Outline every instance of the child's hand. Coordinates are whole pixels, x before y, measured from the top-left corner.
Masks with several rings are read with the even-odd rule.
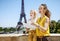
[[[31,28],[26,28],[26,30],[29,30]]]
[[[26,28],[26,31],[29,32],[30,28]]]

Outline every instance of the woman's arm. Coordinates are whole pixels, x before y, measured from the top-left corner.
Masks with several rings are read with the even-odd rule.
[[[47,29],[49,25],[49,18],[47,18],[45,22],[44,27],[43,27],[38,24],[35,24],[33,23],[31,24],[37,27],[42,31],[45,32]]]

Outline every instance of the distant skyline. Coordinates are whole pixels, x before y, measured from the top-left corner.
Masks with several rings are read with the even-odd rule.
[[[15,27],[16,26],[18,21],[19,21],[21,10],[21,0],[0,0],[0,27]],[[51,15],[51,20],[52,20],[58,21],[60,18],[60,0],[24,0],[25,13],[26,15],[27,21],[29,18],[30,9],[31,11],[32,9],[37,11],[37,16],[38,14],[38,9],[41,3],[42,4],[47,4],[49,11],[50,9]]]

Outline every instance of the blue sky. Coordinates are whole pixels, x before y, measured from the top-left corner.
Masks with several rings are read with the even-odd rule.
[[[0,26],[5,27],[11,27],[9,26],[15,27],[16,26],[18,21],[19,21],[21,10],[21,0],[0,0]],[[29,19],[29,14],[31,9],[36,10],[38,13],[38,9],[40,5],[40,4],[44,3],[47,4],[48,8],[51,12],[51,20],[53,20],[58,21],[60,18],[60,0],[24,0],[25,2],[25,12],[27,20]]]

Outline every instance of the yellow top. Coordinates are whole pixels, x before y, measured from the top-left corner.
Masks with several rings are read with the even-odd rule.
[[[41,31],[37,26],[36,31],[36,35],[39,36],[48,36],[49,34],[49,26],[48,28],[45,32]],[[36,22],[41,26],[44,27],[45,22],[47,18],[45,15],[42,19],[40,18],[38,18]]]

